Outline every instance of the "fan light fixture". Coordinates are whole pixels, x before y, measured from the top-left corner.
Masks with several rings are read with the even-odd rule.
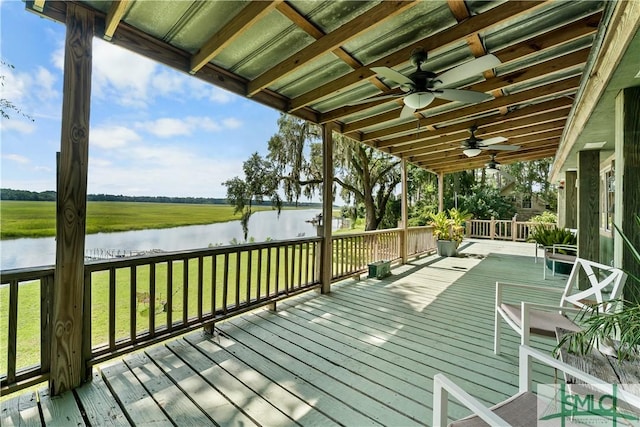
[[[404,98],[404,103],[409,107],[415,109],[420,109],[424,108],[431,103],[434,99],[434,95],[429,92],[417,92],[409,95]]]
[[[479,155],[482,151],[481,149],[477,148],[468,148],[462,151],[468,157],[474,157]]]

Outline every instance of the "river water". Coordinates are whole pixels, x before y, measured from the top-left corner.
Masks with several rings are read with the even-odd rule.
[[[202,248],[218,244],[228,245],[234,239],[239,242],[243,240],[242,229],[239,220],[205,225],[199,225],[160,229],[153,229],[122,232],[90,234],[86,236],[85,249],[89,251],[96,249],[111,249],[127,251],[148,251],[154,249],[169,251]],[[268,239],[281,240],[304,236],[308,237],[317,236],[316,227],[308,222],[322,211],[316,209],[305,209],[301,210],[283,210],[279,218],[276,211],[264,211],[253,213],[249,223],[249,236],[260,242]],[[0,270],[18,268],[51,265],[55,264],[55,238],[25,238],[0,241]],[[332,229],[338,228],[335,221]]]

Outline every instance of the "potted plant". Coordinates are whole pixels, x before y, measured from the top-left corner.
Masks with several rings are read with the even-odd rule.
[[[539,223],[532,228],[528,239],[545,248],[545,251],[551,251],[552,246],[557,244],[568,245],[577,245],[577,238],[570,229],[560,228],[554,225],[550,227],[548,224]],[[567,274],[571,271],[572,265],[564,263],[555,263],[555,273]],[[554,264],[547,258],[547,267],[552,269]],[[572,253],[571,255],[576,255]]]
[[[430,225],[434,227],[434,235],[437,240],[437,247],[438,255],[443,256],[455,256],[457,252],[457,248],[461,242],[464,236],[464,221],[470,219],[472,215],[464,211],[460,211],[452,207],[448,212],[443,211],[436,213],[430,213],[431,220]]]
[[[640,357],[640,294],[634,296],[635,301],[619,301],[620,309],[612,314],[601,311],[597,305],[591,307],[593,311],[585,309],[578,318],[584,327],[581,331],[576,332],[565,335],[556,348],[557,353],[562,346],[567,346],[568,351],[578,354],[585,354],[596,348],[602,351],[606,349],[620,360]],[[632,254],[636,262],[640,265],[640,254],[626,235],[614,224],[615,228]],[[635,292],[640,291],[640,279],[627,270],[628,278],[636,283]],[[636,216],[636,222],[640,228],[640,216]],[[589,317],[586,313],[593,313]]]

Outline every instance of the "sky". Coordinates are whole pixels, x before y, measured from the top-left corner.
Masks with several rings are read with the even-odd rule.
[[[221,184],[232,177],[242,175],[242,164],[254,151],[266,155],[268,139],[277,132],[278,111],[241,97],[149,60],[94,37],[93,42],[92,99],[90,117],[88,193],[160,196],[226,197],[226,188]],[[2,61],[15,67],[1,66],[0,73],[4,78],[0,98],[8,99],[33,118],[33,122],[13,112],[10,119],[1,119],[1,161],[0,184],[2,188],[36,191],[55,190],[56,152],[60,150],[63,70],[65,26],[26,11],[23,2],[18,0],[1,0],[0,5],[0,50]]]

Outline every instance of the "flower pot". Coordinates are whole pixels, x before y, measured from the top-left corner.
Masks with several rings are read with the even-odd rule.
[[[566,275],[570,274],[571,271],[573,267],[573,264],[571,264],[560,262],[556,262],[555,264],[555,268],[553,267],[553,263],[551,259],[546,259],[546,267],[554,271],[555,274],[562,274]]]
[[[456,256],[457,252],[457,242],[450,240],[437,240],[437,251],[438,255],[445,257]]]

